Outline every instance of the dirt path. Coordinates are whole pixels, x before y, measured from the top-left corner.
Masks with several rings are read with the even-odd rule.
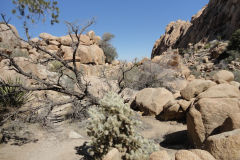
[[[42,135],[36,143],[29,143],[21,146],[17,146],[8,144],[0,144],[0,160],[80,160],[81,156],[77,154],[75,147],[81,146],[87,140],[86,131],[84,125],[77,129],[75,125],[75,127],[66,124],[64,125],[59,125],[56,129],[40,134]],[[143,122],[142,126],[143,128],[141,132],[143,136],[147,138],[151,138],[160,143],[164,141],[164,136],[169,135],[180,132],[186,130],[186,125],[181,124],[174,122],[162,122],[158,121],[151,117],[142,117],[141,119]],[[172,155],[176,152],[177,148],[170,148],[174,143],[170,142],[169,148],[160,148],[165,149]],[[80,137],[76,137],[75,133],[78,133]],[[43,131],[39,130],[38,133]],[[74,135],[70,135],[71,132]]]

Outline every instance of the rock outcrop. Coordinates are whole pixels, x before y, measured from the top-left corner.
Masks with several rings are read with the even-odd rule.
[[[240,158],[240,129],[237,129],[235,130],[211,136],[206,140],[206,149],[218,160],[239,160]]]
[[[163,110],[163,106],[167,104],[169,100],[170,101],[174,99],[174,98],[171,92],[164,88],[145,88],[137,93],[136,97],[135,102],[138,108],[142,111],[147,115],[156,115],[160,114]]]
[[[18,45],[19,45],[20,42],[16,36],[20,37],[19,36],[17,29],[14,26],[10,25],[8,25],[12,28],[10,30],[9,27],[7,25],[3,24],[0,21],[0,42],[1,42],[5,43],[2,45],[7,45],[7,48],[16,47]]]
[[[189,43],[195,44],[201,41],[204,42],[212,40],[221,37],[221,39],[229,39],[234,31],[240,27],[240,6],[238,0],[210,0],[207,6],[200,10],[197,14],[193,16],[190,23],[182,21],[172,22],[168,25],[166,29],[166,33],[158,40],[156,42],[153,48],[152,54],[152,58],[155,56],[160,55],[164,51],[171,47],[174,48],[186,48]]]
[[[185,21],[179,20],[175,22],[170,22],[170,24],[168,24],[165,30],[165,34],[158,39],[155,43],[153,49],[153,53],[155,54],[152,54],[152,58],[157,55],[161,55],[157,53],[161,53],[167,49],[173,46],[176,42],[181,36],[182,35],[186,34],[187,29],[191,26],[191,23]]]

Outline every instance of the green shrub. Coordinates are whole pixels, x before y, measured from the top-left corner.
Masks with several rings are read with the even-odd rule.
[[[89,123],[87,132],[91,139],[89,145],[90,147],[88,151],[94,160],[99,160],[113,148],[117,148],[122,154],[122,158],[125,160],[144,160],[148,158],[149,154],[157,150],[158,148],[154,143],[144,138],[139,134],[135,131],[135,127],[140,123],[134,117],[134,113],[127,104],[124,104],[123,99],[118,95],[114,93],[109,93],[100,101],[100,105],[98,108],[94,108],[90,109],[89,114],[91,118]]]
[[[114,35],[110,33],[104,33],[100,42],[100,46],[103,50],[104,53],[106,57],[106,61],[107,63],[111,63],[112,61],[118,57],[118,55],[115,47],[110,44],[110,42],[114,37]]]
[[[17,79],[13,80],[10,78],[9,77],[6,81],[2,79],[0,79],[0,106],[3,107],[20,107],[30,100],[31,93],[27,91],[22,90],[21,88],[16,85],[22,85],[22,80],[21,82],[20,78],[15,78]],[[14,86],[15,85],[17,86]]]
[[[233,72],[235,78],[235,82],[236,81],[240,83],[240,70],[236,70],[234,71]]]
[[[204,47],[204,49],[210,49],[211,48],[211,44],[209,43],[207,43]]]
[[[228,50],[236,50],[240,52],[240,29],[239,29],[235,31],[232,36],[230,40],[229,47],[228,45]]]

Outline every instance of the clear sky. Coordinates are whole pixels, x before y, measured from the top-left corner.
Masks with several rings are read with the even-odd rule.
[[[156,40],[165,32],[165,28],[168,23],[179,19],[186,20],[190,20],[192,16],[200,10],[203,6],[207,4],[209,0],[58,0],[60,11],[60,23],[52,26],[47,22],[35,24],[30,26],[30,32],[32,37],[37,37],[41,32],[46,32],[56,36],[67,35],[67,29],[63,21],[69,21],[71,22],[76,21],[81,24],[94,17],[96,18],[96,23],[88,30],[94,30],[96,34],[101,36],[105,32],[109,32],[115,35],[115,37],[112,43],[117,49],[119,55],[119,59],[123,59],[130,60],[136,57],[140,59],[144,57],[150,57],[152,48]],[[8,17],[12,17],[10,23],[16,26],[21,36],[24,36],[22,22],[10,13],[13,8],[11,0],[1,0],[0,7],[0,13],[5,13]]]

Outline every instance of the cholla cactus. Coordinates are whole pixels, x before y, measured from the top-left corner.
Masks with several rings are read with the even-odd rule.
[[[89,152],[92,157],[96,160],[101,159],[108,151],[114,147],[118,149],[122,154],[122,158],[126,160],[144,160],[148,158],[149,154],[157,150],[159,148],[154,143],[144,138],[133,129],[140,123],[137,120],[133,119],[134,113],[127,104],[124,104],[123,99],[118,95],[114,93],[109,93],[100,101],[100,105],[98,108],[94,108],[90,109],[89,113],[91,117],[88,127],[87,134],[92,138],[89,144],[90,147]]]

